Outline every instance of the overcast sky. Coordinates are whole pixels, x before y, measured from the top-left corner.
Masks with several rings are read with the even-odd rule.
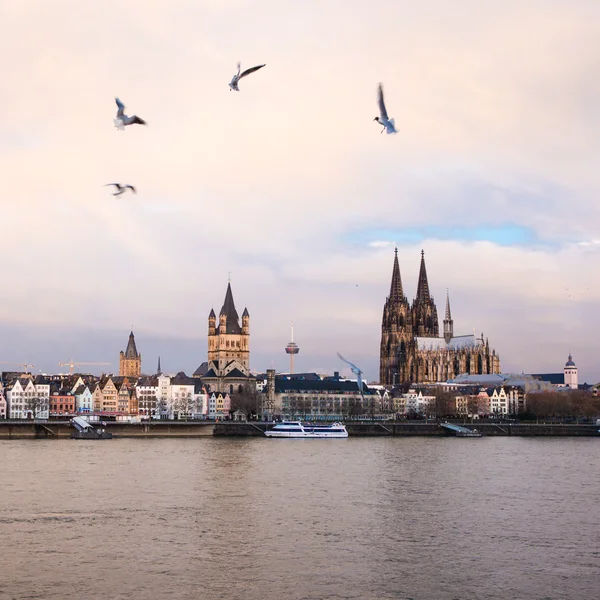
[[[421,249],[425,250],[430,287],[443,320],[445,290],[449,288],[456,334],[483,333],[500,355],[503,371],[560,372],[571,349],[583,383],[600,381],[598,338],[600,330],[600,77],[600,4],[595,0],[421,0],[302,0],[165,0],[82,2],[75,0],[4,0],[0,6],[0,107],[1,223],[0,362],[35,364],[34,371],[58,372],[58,361],[111,362],[89,370],[118,370],[118,357],[133,326],[146,373],[153,370],[160,353],[164,370],[192,372],[206,357],[207,315],[222,306],[229,272],[238,313],[247,305],[251,318],[251,369],[288,368],[285,346],[294,320],[298,370],[344,371],[336,352],[361,365],[370,381],[378,377],[381,318],[397,243],[405,294],[414,298]],[[388,109],[400,132],[395,136],[381,135],[377,123],[376,87],[382,81]],[[115,130],[115,95],[149,124]],[[267,67],[241,81],[239,94],[227,88],[239,59],[243,68],[266,62]],[[114,199],[103,185],[114,180],[135,185],[139,194]]]

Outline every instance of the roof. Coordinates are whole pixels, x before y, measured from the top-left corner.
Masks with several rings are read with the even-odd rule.
[[[220,316],[226,316],[226,334],[241,334],[241,328],[239,322],[239,317],[235,308],[230,282],[228,284],[226,294],[223,306],[220,312]],[[218,332],[221,327],[217,327]]]
[[[565,365],[567,367],[576,367],[576,366],[572,359],[572,355],[570,353],[568,356],[568,360]]]
[[[275,380],[275,392],[297,391],[298,392],[323,392],[328,391],[341,393],[348,392],[358,393],[357,381],[332,379],[322,380],[291,380],[286,377],[281,377],[277,376]],[[363,393],[367,395],[375,394],[376,390],[369,389],[363,381]]]
[[[532,374],[532,377],[539,380],[548,382],[554,385],[564,385],[564,373],[548,373],[546,374]]]
[[[133,332],[131,330],[129,337],[128,344],[125,353],[125,359],[136,359],[139,357],[136,346]]]
[[[414,337],[419,350],[456,350],[475,347],[480,344],[474,335],[455,336],[447,343],[444,338],[432,337]]]
[[[170,384],[173,385],[195,385],[196,381],[192,378],[187,376],[184,372],[179,372],[172,378]]]
[[[205,375],[208,371],[208,362],[205,361],[199,366],[193,374],[193,377],[201,377]]]
[[[229,379],[234,378],[238,379],[239,378],[248,378],[248,376],[243,373],[239,370],[239,369],[235,368],[228,373],[224,376],[225,379]]]

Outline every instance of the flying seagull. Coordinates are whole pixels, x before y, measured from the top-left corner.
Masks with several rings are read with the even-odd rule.
[[[124,193],[128,189],[130,189],[135,195],[137,192],[134,186],[130,185],[123,185],[119,183],[108,183],[110,184],[105,184],[105,186],[115,186],[116,190],[112,195],[114,196],[118,196]]]
[[[361,374],[362,376],[362,371],[355,365],[346,359],[338,352],[337,355],[342,361],[346,363],[350,366],[351,370],[357,377],[357,382],[358,388],[361,394],[364,403],[363,385],[362,380]]]
[[[381,133],[385,131],[389,134],[393,134],[397,133],[395,127],[395,123],[393,118],[388,118],[388,116],[384,101],[383,94],[382,84],[380,83],[378,87],[378,103],[379,107],[380,115],[379,117],[375,117],[374,121],[380,122],[378,123],[383,126]]]
[[[238,84],[240,79],[260,69],[266,65],[264,64],[253,67],[246,70],[240,74],[241,65],[238,61],[237,65],[238,69],[237,75],[236,73],[229,84],[230,90],[239,91]]]
[[[118,99],[120,98],[115,98],[115,101],[118,107],[117,116],[114,120],[115,127],[120,130],[124,130],[125,126],[135,124],[139,124],[146,125],[145,121],[136,115],[131,116],[127,116],[124,112],[126,106]]]

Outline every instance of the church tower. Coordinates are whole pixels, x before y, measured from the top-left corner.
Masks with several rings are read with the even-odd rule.
[[[220,312],[217,326],[215,311],[211,309],[208,319],[208,362],[213,361],[221,371],[233,360],[237,360],[249,372],[249,336],[250,316],[247,308],[244,309],[241,327],[239,317],[235,307],[230,283],[228,283],[224,304]]]
[[[447,344],[453,337],[453,321],[451,317],[449,297],[449,291],[447,291],[446,303],[445,318],[443,322],[444,332],[444,338]]]
[[[565,365],[564,370],[564,384],[571,389],[578,389],[578,373],[577,368],[572,358],[571,352],[568,354],[568,360]]]
[[[398,251],[396,247],[394,259],[390,293],[385,302],[382,321],[382,332],[380,350],[380,383],[390,385],[399,384],[410,379],[408,364],[408,357],[411,351],[413,335],[412,328],[412,315],[408,301],[403,291],[398,259]]]
[[[142,355],[138,353],[133,332],[131,330],[129,337],[127,347],[125,352],[121,351],[120,353],[119,366],[119,376],[123,376],[137,378],[141,377],[141,365]]]
[[[421,254],[421,261],[416,298],[413,302],[412,311],[412,318],[414,335],[418,337],[438,337],[439,333],[438,319],[437,310],[433,298],[430,294],[424,257],[424,252],[422,249]]]

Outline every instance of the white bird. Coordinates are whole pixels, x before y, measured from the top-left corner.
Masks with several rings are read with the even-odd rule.
[[[362,371],[355,365],[346,359],[338,352],[337,355],[342,361],[346,363],[350,366],[351,370],[357,377],[357,382],[358,388],[364,401],[363,387],[362,376]]]
[[[105,184],[105,186],[114,186],[116,187],[116,191],[111,195],[116,196],[118,196],[124,193],[129,189],[135,194],[137,193],[137,192],[134,186],[130,185],[123,185],[119,183],[108,183],[110,184]]]
[[[265,64],[259,65],[245,70],[240,75],[241,65],[238,61],[237,66],[239,71],[234,75],[229,84],[230,90],[239,91],[238,84],[240,79],[260,69],[267,65]]]
[[[136,115],[131,116],[127,116],[124,112],[125,106],[118,98],[114,98],[118,107],[117,116],[114,120],[114,124],[116,128],[120,130],[124,130],[125,126],[135,124],[139,124],[146,125],[145,121]]]
[[[383,127],[381,134],[385,131],[389,134],[396,134],[395,123],[393,118],[389,119],[384,102],[382,84],[380,83],[378,87],[378,100],[380,115],[379,117],[375,117],[374,121],[379,122]]]

